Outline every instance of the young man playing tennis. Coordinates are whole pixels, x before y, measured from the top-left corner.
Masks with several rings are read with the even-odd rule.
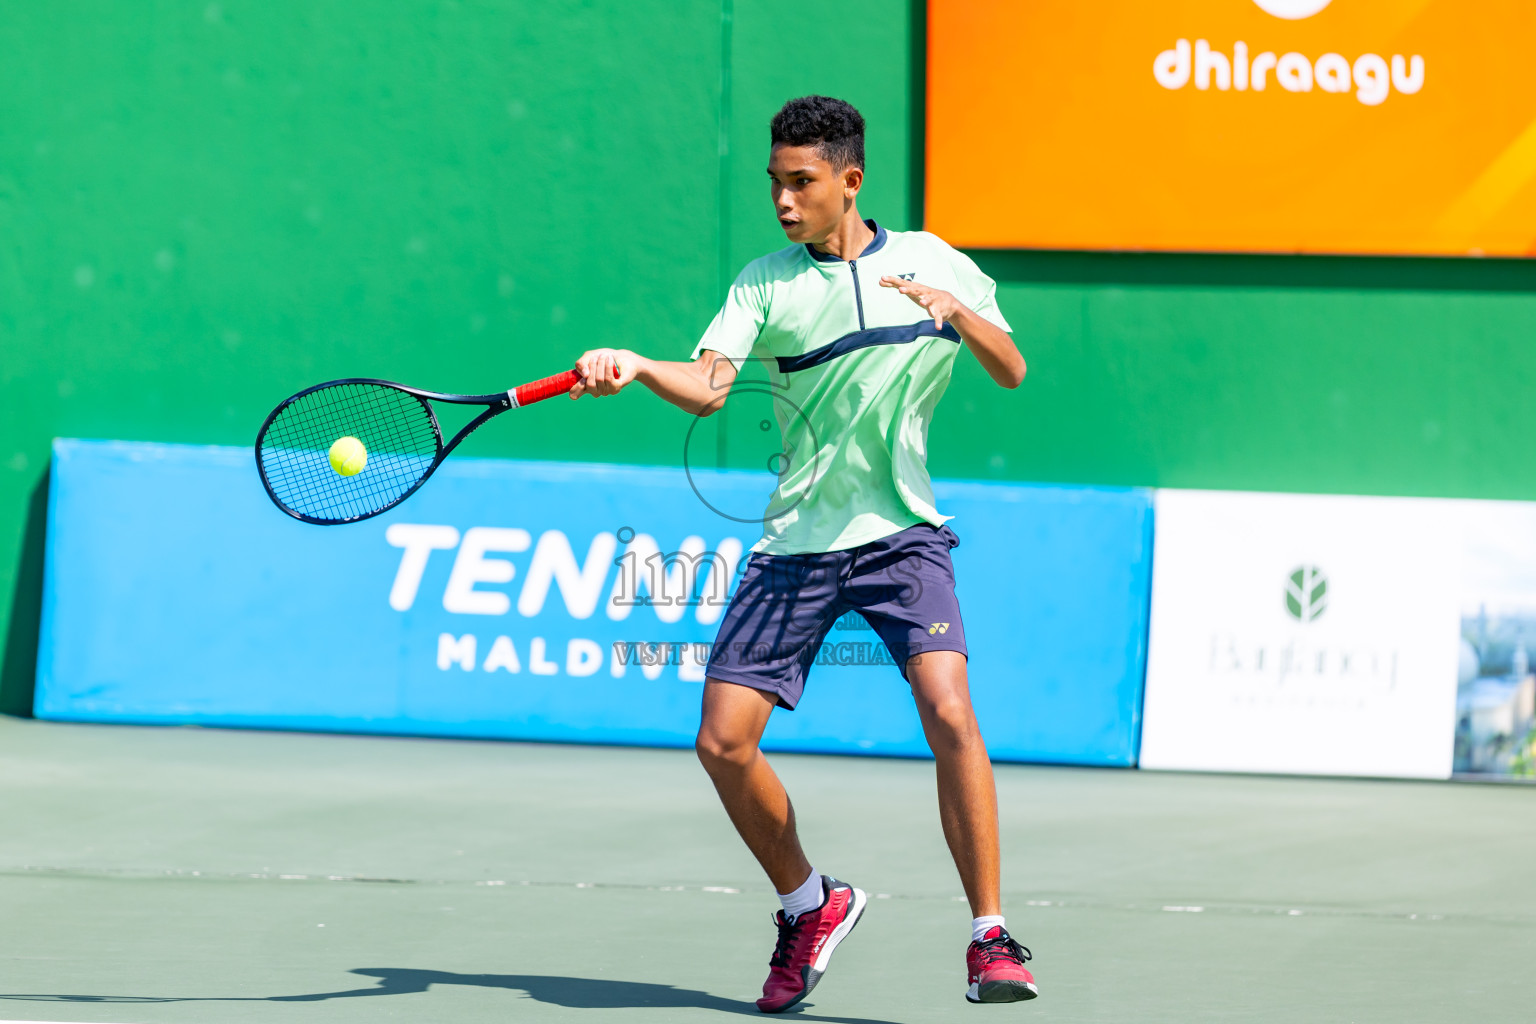
[[[994,301],[994,284],[967,258],[927,232],[890,232],[861,217],[855,204],[864,176],[863,118],[846,102],[814,95],[789,102],[773,119],[768,171],[776,214],[791,246],[748,264],[688,362],[656,361],[627,350],[597,349],[581,355],[573,397],[616,394],[634,380],[686,411],[705,416],[719,408],[745,359],[761,359],[797,415],[778,402],[786,462],[757,543],[725,615],[709,662],[697,751],[735,827],[780,893],[779,934],[759,1008],[769,1014],[785,1010],[806,997],[865,908],[865,893],[814,869],[798,841],[792,803],[757,745],[774,707],[795,708],[820,643],[840,615],[857,610],[876,630],[909,684],[936,762],[942,826],[973,914],[966,997],[973,1002],[1021,1001],[1037,994],[1024,949],[1007,934],[1000,908],[998,825],[993,771],[969,701],[964,633],[949,552],[959,542],[936,507],[925,463],[928,424],[962,345],[1003,388],[1019,386],[1026,366]]]

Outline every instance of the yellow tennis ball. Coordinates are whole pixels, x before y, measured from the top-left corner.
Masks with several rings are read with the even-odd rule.
[[[344,436],[335,441],[329,451],[330,465],[337,474],[349,477],[357,474],[363,470],[367,461],[367,451],[361,441],[351,436]]]

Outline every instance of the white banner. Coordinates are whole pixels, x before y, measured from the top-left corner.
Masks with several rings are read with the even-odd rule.
[[[1157,494],[1149,657],[1140,763],[1145,768],[1443,778],[1451,774],[1460,640],[1462,530],[1459,503],[1412,499],[1163,490]]]

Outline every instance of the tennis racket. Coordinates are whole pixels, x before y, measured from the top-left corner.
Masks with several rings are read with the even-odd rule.
[[[495,394],[470,396],[429,392],[378,379],[350,378],[328,382],[300,391],[277,406],[262,425],[254,446],[258,470],[267,494],[282,511],[303,522],[322,525],[352,523],[376,516],[401,503],[425,483],[445,458],[472,432],[496,415],[568,392],[581,376],[574,369]],[[433,402],[487,407],[445,443]]]

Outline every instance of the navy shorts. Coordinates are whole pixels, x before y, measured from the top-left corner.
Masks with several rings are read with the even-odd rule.
[[[950,553],[960,540],[951,529],[923,523],[849,550],[795,555],[752,554],[721,624],[706,671],[709,677],[773,693],[782,707],[793,709],[801,697],[809,671],[813,664],[895,664],[905,678],[908,658],[924,652],[942,650],[967,654]],[[836,625],[836,639],[826,639]]]

